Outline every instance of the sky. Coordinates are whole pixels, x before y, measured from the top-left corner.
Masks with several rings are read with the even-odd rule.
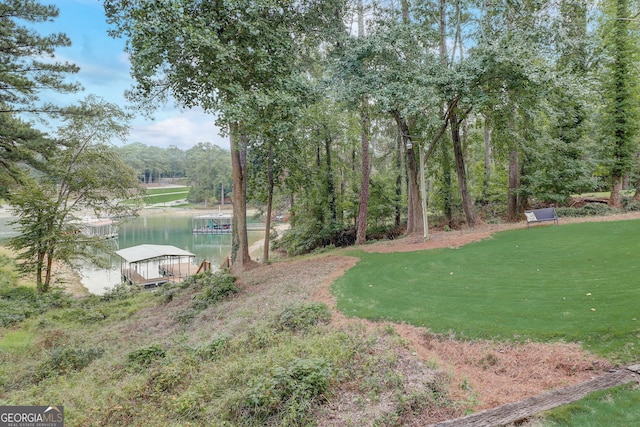
[[[73,79],[83,86],[85,90],[71,96],[58,96],[59,104],[71,103],[84,98],[91,93],[125,109],[129,104],[123,93],[132,87],[133,81],[129,73],[130,66],[127,55],[124,51],[125,40],[112,38],[107,34],[108,26],[101,0],[41,0],[41,4],[54,4],[59,10],[59,15],[52,23],[38,23],[33,26],[41,35],[63,32],[71,39],[72,46],[57,49],[56,58],[60,61],[69,61],[80,67],[79,73],[73,75]],[[214,125],[215,117],[210,114],[206,114],[200,109],[182,109],[171,103],[159,107],[151,119],[141,114],[132,119],[130,132],[125,143],[140,142],[149,146],[167,147],[173,145],[185,150],[200,142],[209,142],[224,148],[229,148],[228,138],[219,136],[220,130]]]

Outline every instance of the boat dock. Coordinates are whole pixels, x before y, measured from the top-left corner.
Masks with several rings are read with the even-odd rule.
[[[232,231],[232,222],[233,220],[232,215],[228,214],[219,213],[217,214],[205,214],[196,216],[192,218],[192,230],[194,234],[230,234]]]
[[[168,282],[180,282],[185,278],[200,271],[195,262],[195,254],[170,245],[156,245],[144,244],[116,251],[117,255],[121,257],[121,271],[122,281],[126,283],[140,285],[146,288],[159,286]]]
[[[193,234],[231,234],[233,229],[232,227],[233,219],[232,214],[222,213],[205,214],[194,216],[192,219],[192,228]],[[247,231],[261,231],[265,229],[265,225],[263,223],[249,222],[247,224]]]

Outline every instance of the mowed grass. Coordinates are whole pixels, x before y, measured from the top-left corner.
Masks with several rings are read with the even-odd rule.
[[[545,414],[543,426],[548,427],[592,427],[615,426],[636,426],[640,417],[640,391],[634,383],[593,393],[581,400],[550,411]]]
[[[360,262],[334,283],[332,290],[338,298],[338,309],[351,316],[373,319],[385,319],[427,327],[437,333],[455,333],[458,337],[515,340],[533,339],[538,341],[559,340],[579,342],[593,352],[621,362],[637,361],[640,336],[640,220],[540,226],[497,233],[492,238],[458,248],[387,254],[357,252]]]

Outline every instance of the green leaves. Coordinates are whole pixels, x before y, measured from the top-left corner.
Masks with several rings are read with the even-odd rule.
[[[126,131],[126,115],[113,104],[109,104],[94,97],[89,97],[69,112],[65,119],[65,124],[58,132],[59,141],[34,147],[32,157],[37,160],[37,169],[28,170],[21,176],[20,185],[14,186],[9,195],[9,201],[16,213],[17,218],[15,224],[21,233],[10,241],[10,245],[18,251],[23,271],[35,272],[38,290],[45,293],[49,288],[53,261],[57,260],[69,263],[78,258],[91,256],[88,247],[101,247],[105,242],[83,235],[77,216],[81,210],[87,210],[97,217],[114,215],[119,217],[132,213],[135,207],[119,204],[120,200],[132,198],[142,193],[135,172],[120,159],[106,142]]]

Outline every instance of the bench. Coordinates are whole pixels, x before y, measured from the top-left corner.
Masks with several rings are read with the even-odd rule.
[[[525,215],[528,228],[531,223],[540,222],[550,221],[554,221],[557,226],[558,224],[558,217],[554,207],[549,208],[536,209],[525,211]]]

